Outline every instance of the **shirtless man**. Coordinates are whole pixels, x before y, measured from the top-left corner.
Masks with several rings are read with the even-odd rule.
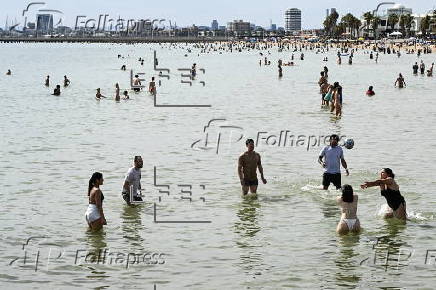
[[[261,164],[261,159],[260,154],[254,151],[254,143],[253,139],[247,139],[246,142],[247,151],[241,154],[238,160],[238,174],[242,188],[242,192],[244,196],[248,194],[248,189],[252,194],[256,194],[258,184],[257,173],[257,167],[261,175],[262,183],[266,184],[267,182],[263,174],[263,168]]]
[[[48,87],[50,82],[49,81],[49,75],[48,75],[45,82],[45,86],[47,86]]]
[[[321,76],[318,82],[318,83],[321,88],[322,84],[323,84],[327,82],[327,80],[325,76],[325,72],[324,71],[320,72],[320,74]]]
[[[135,79],[134,77],[133,82],[134,86],[140,86],[142,85],[140,79],[139,80],[139,75],[135,75]],[[140,92],[140,88],[139,87],[135,87],[132,89],[136,92]]]
[[[396,81],[394,85],[396,88],[396,86],[398,82],[398,87],[401,88],[405,87],[406,85],[405,81],[401,73],[400,72],[399,76]]]

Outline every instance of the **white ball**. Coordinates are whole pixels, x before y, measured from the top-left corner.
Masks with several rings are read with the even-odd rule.
[[[354,140],[352,139],[346,139],[344,143],[344,147],[348,149],[352,149],[354,146]]]

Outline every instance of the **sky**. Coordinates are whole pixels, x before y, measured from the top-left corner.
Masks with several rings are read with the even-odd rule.
[[[23,11],[30,2],[45,2],[45,5],[34,5],[29,11],[29,22],[34,17],[36,9],[55,9],[64,12],[63,24],[74,28],[78,15],[86,16],[79,19],[98,19],[100,14],[109,14],[109,18],[117,19],[119,15],[125,19],[162,19],[171,20],[172,23],[176,22],[178,26],[187,26],[192,24],[210,26],[213,19],[218,20],[219,25],[224,25],[228,22],[237,19],[241,19],[265,27],[269,27],[271,23],[284,27],[284,11],[289,8],[299,8],[302,12],[302,29],[322,28],[322,23],[326,15],[326,9],[335,7],[340,15],[351,13],[358,17],[367,11],[374,9],[382,1],[368,0],[363,1],[351,0],[273,0],[266,1],[246,0],[216,0],[212,1],[200,0],[162,0],[158,1],[136,0],[33,0],[26,1],[20,0],[0,0],[0,28],[4,28],[8,16],[10,25],[15,19],[20,23],[24,23]],[[436,0],[402,0],[398,2],[413,9],[413,13],[424,13],[431,9],[436,9]],[[390,6],[384,6],[383,10]]]

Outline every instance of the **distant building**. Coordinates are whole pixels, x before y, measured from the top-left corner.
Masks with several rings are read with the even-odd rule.
[[[301,10],[300,10],[296,8],[292,8],[285,11],[285,30],[288,32],[300,31],[301,29]]]
[[[33,22],[28,22],[27,25],[27,29],[35,30],[34,29],[36,28],[36,24]]]
[[[277,29],[277,25],[275,24],[271,24],[270,29],[272,31],[276,31]]]
[[[226,26],[219,26],[219,30],[226,30]]]
[[[219,29],[219,25],[217,20],[213,20],[211,24],[211,30],[215,31]]]
[[[42,32],[47,33],[53,31],[53,15],[51,14],[37,14],[36,29],[38,32]]]
[[[232,22],[228,22],[227,26],[227,30],[233,32],[237,34],[241,34],[247,32],[249,32],[251,29],[250,23],[242,20],[235,20]]]
[[[326,9],[326,19],[329,15],[329,9]]]
[[[404,14],[412,14],[412,10],[411,8],[407,8],[403,5],[399,4],[396,4],[392,7],[387,9],[387,16],[392,15],[390,14],[395,14],[399,16],[403,15]]]

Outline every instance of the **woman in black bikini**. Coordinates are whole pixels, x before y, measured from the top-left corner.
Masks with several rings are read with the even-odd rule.
[[[406,207],[406,203],[403,196],[400,193],[398,184],[394,180],[395,175],[390,168],[384,168],[381,172],[381,178],[375,181],[371,182],[366,182],[360,186],[363,189],[375,186],[380,186],[381,191],[381,195],[385,197],[388,205],[393,211],[385,214],[385,218],[390,218],[394,217],[405,221],[407,218]]]

